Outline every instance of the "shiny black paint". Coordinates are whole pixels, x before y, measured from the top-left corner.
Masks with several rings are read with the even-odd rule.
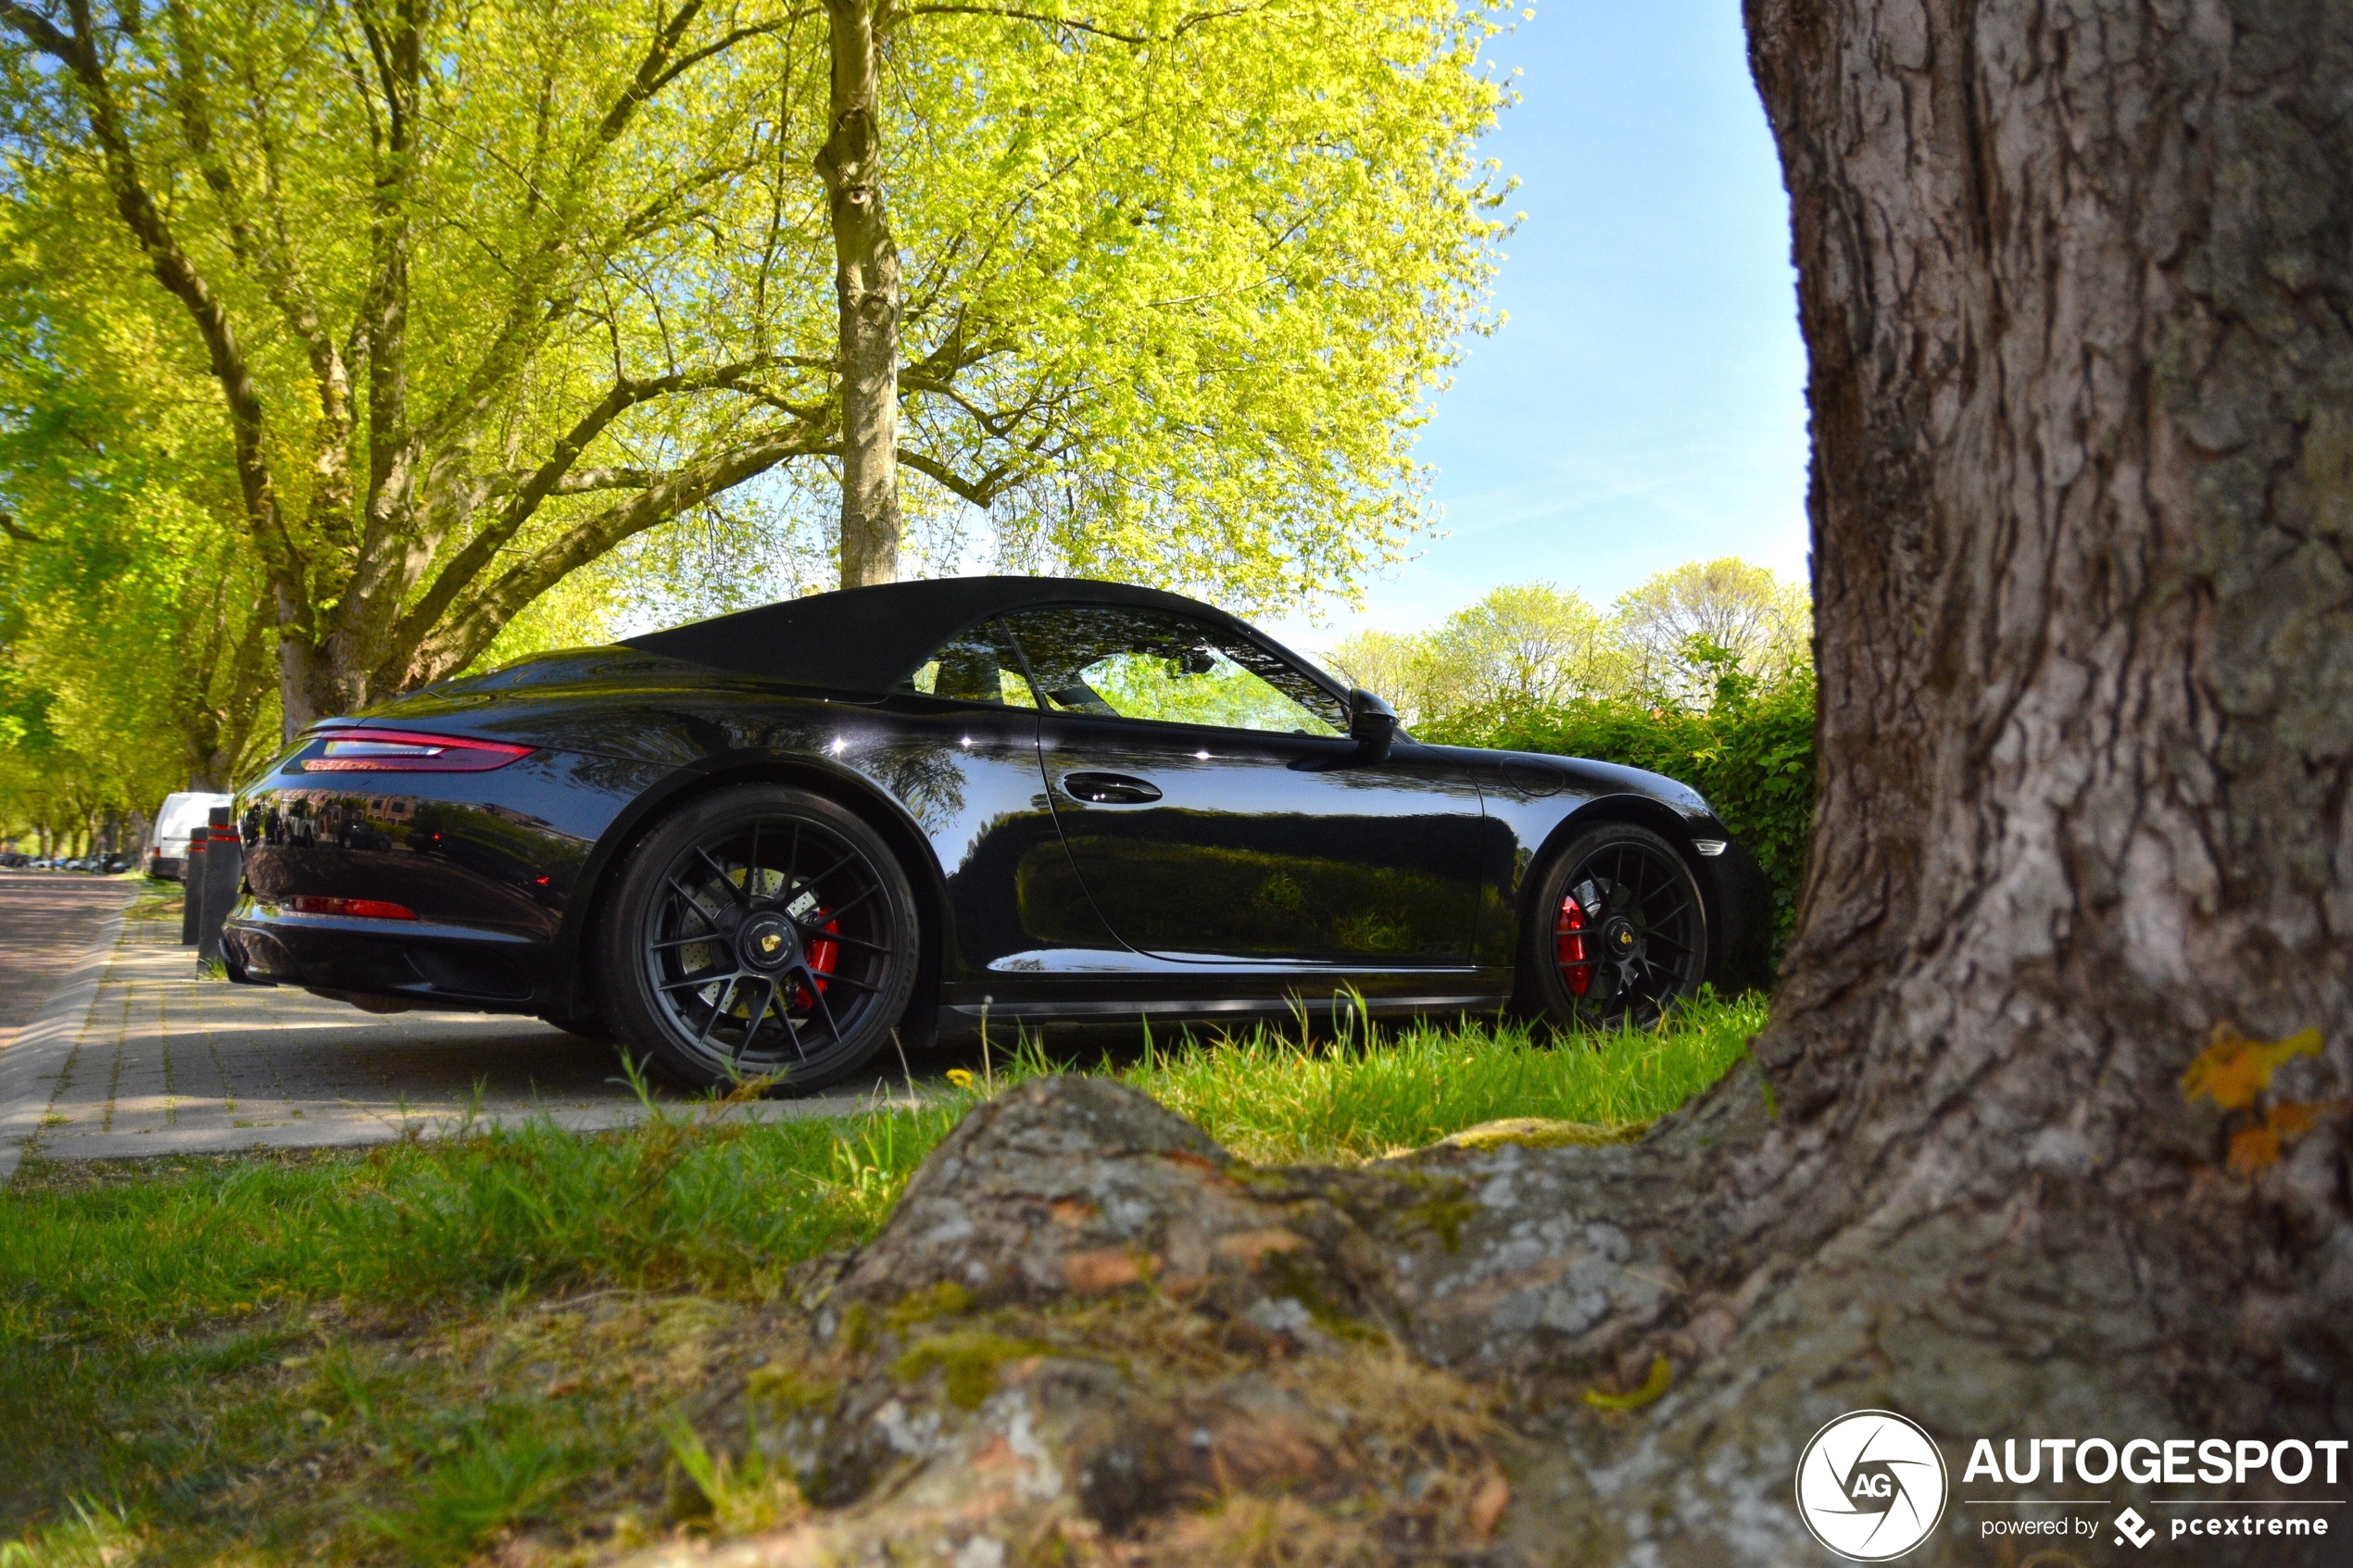
[[[550,656],[384,704],[359,722],[503,740],[537,748],[514,765],[477,774],[309,773],[301,746],[240,795],[250,896],[231,923],[230,956],[251,978],[437,1006],[578,1016],[588,1004],[580,938],[615,864],[661,812],[698,791],[758,778],[821,789],[865,814],[900,850],[925,912],[926,969],[914,1010],[960,1026],[990,1018],[1248,1018],[1355,993],[1378,1010],[1488,1010],[1511,997],[1529,870],[1582,811],[1624,815],[1661,828],[1679,843],[1730,837],[1696,794],[1662,777],[1603,764],[1397,743],[1378,763],[1351,762],[1354,742],[987,707],[925,696],[814,692],[620,647]],[[1738,944],[1764,932],[1763,884],[1739,847],[1692,862],[1710,895],[1709,919]],[[403,903],[416,922],[294,914],[283,901],[301,893]],[[1142,780],[1161,797],[1139,803],[1081,800],[1058,785],[1073,771]]]
[[[1039,721],[1039,750],[1068,858],[1062,874],[1075,877],[1115,935],[1139,952],[1202,964],[1293,963],[1304,970],[1472,967],[1482,876],[1479,847],[1485,825],[1478,783],[1430,748],[1398,745],[1379,762],[1342,767],[1359,749],[1353,740],[1056,713]],[[1118,779],[1151,791],[1151,799],[1090,799],[1070,786],[1073,774]]]

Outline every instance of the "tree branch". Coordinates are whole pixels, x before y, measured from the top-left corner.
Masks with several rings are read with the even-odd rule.
[[[446,564],[425,594],[401,617],[392,637],[393,652],[422,646],[444,613],[466,591],[551,494],[567,493],[560,488],[581,456],[622,413],[634,407],[661,397],[724,388],[740,389],[743,379],[759,370],[781,365],[822,364],[800,356],[761,356],[696,373],[680,372],[642,381],[623,377],[555,445],[543,463],[512,487],[497,519],[483,528]],[[621,486],[581,483],[570,494]],[[814,429],[814,420],[796,418],[795,430]],[[658,490],[667,480],[648,479],[647,490]],[[635,470],[610,469],[604,472],[620,476]]]
[[[769,433],[730,451],[672,471],[627,500],[578,523],[507,571],[487,588],[455,611],[396,671],[389,665],[375,677],[386,690],[441,678],[478,657],[516,612],[570,572],[610,551],[629,537],[673,519],[685,509],[748,480],[793,457],[817,455],[827,450],[824,431],[798,425]]]
[[[929,15],[962,15],[1026,21],[1054,27],[1064,27],[1128,44],[1137,45],[1172,41],[1193,28],[1218,19],[1245,15],[1261,7],[1240,6],[1195,14],[1180,19],[1166,34],[1125,32],[1077,18],[1057,16],[1013,7],[968,5],[926,5],[904,8],[898,13],[902,19]]]

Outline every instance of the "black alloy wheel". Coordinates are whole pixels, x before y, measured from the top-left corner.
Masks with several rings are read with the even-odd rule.
[[[1534,981],[1533,991],[1553,1022],[1569,1030],[1652,1025],[1699,987],[1707,972],[1709,937],[1705,906],[1698,881],[1676,846],[1655,831],[1615,822],[1579,835],[1549,862],[1540,877],[1521,959]]]
[[[827,798],[782,785],[733,788],[698,800],[657,827],[634,851],[598,928],[603,971],[603,1015],[627,1047],[635,1047],[673,1078],[695,1088],[725,1088],[749,1079],[774,1079],[788,1093],[809,1093],[853,1074],[887,1043],[909,999],[916,967],[917,923],[912,895],[903,872],[881,837],[859,817]]]

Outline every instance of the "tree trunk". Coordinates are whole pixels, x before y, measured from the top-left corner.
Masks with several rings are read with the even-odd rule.
[[[1809,880],[1773,1024],[1754,1050],[1779,1108],[1768,1133],[1732,1157],[1707,1148],[1723,1110],[1705,1108],[1651,1146],[1656,1159],[1721,1183],[1710,1215],[1668,1248],[1740,1326],[1726,1349],[1597,1476],[1597,1499],[1622,1529],[1692,1563],[1776,1560],[1793,1545],[1742,1520],[1787,1516],[1792,1461],[1816,1424],[1869,1404],[1901,1410],[1939,1436],[2334,1437],[2353,1419],[2353,1241],[2342,1107],[2353,1073],[2353,12],[2325,0],[2054,7],[2023,0],[1748,0],[1754,67],[1786,169],[1810,362],[1821,790]],[[2237,1110],[2185,1094],[2185,1076],[2209,1042],[2309,1031],[2325,1044]]]
[[[828,190],[830,218],[837,253],[842,425],[841,437],[840,583],[844,588],[891,582],[897,577],[900,519],[897,470],[900,267],[880,182],[877,95],[879,55],[875,0],[828,0],[831,69],[829,138],[813,161]]]

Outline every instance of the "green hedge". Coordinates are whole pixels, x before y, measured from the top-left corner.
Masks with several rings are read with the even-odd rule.
[[[1718,678],[1717,700],[1706,709],[1620,697],[1584,699],[1548,709],[1494,707],[1470,710],[1416,726],[1416,737],[1431,742],[1592,758],[1655,771],[1697,787],[1760,863],[1774,890],[1777,936],[1785,936],[1792,922],[1810,832],[1815,793],[1815,685],[1810,671],[1800,671],[1766,684],[1734,673]]]

